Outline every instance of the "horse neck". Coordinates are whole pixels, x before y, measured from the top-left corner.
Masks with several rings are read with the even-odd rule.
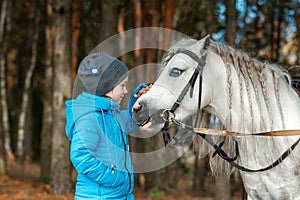
[[[203,92],[202,90],[203,95],[201,104],[211,113],[217,116],[221,120],[223,124],[226,120],[226,106],[223,105],[226,104],[226,74],[226,70],[224,66],[223,60],[216,54],[208,50],[208,52],[206,60],[206,64],[203,71]]]

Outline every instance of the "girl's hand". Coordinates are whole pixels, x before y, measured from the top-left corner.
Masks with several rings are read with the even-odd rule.
[[[153,84],[151,83],[152,84],[147,84],[149,85],[145,88],[142,88],[142,89],[137,92],[139,93],[134,94],[135,99],[136,98],[138,98],[142,95],[145,94],[149,91]]]

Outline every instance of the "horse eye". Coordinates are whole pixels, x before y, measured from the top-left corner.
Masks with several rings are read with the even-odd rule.
[[[183,70],[177,69],[179,68],[175,68],[173,69],[172,69],[169,75],[173,77],[177,77],[182,74]]]

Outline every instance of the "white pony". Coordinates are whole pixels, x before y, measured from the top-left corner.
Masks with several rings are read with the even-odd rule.
[[[198,114],[198,110],[213,113],[221,121],[227,131],[244,133],[250,135],[246,136],[225,137],[231,138],[229,144],[234,150],[235,142],[238,144],[239,154],[237,161],[240,166],[254,170],[268,167],[279,158],[279,164],[267,170],[260,172],[250,172],[239,170],[249,199],[276,200],[293,200],[300,199],[300,144],[296,146],[300,136],[251,136],[252,133],[281,130],[300,130],[300,99],[290,85],[290,76],[280,67],[251,58],[246,54],[223,44],[219,44],[210,40],[208,36],[199,41],[187,38],[179,40],[171,46],[162,61],[163,69],[160,75],[148,93],[141,96],[134,106],[134,118],[147,132],[159,132],[164,125],[162,120],[157,120],[157,114],[163,110],[171,108],[182,93],[186,85],[193,84],[174,112],[175,119],[179,121]],[[202,76],[202,87],[199,86],[199,75],[195,83],[189,82],[196,68],[204,60]],[[194,57],[177,50],[180,49],[188,50],[198,57],[200,61],[197,61]],[[280,156],[289,149],[291,150],[289,155],[282,161]],[[198,100],[201,100],[200,109],[198,109]],[[193,95],[189,94],[192,89]],[[294,149],[289,148],[294,145]]]

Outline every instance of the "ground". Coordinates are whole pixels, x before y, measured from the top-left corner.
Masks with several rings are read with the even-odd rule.
[[[73,200],[73,194],[61,195],[49,195],[47,187],[43,187],[38,181],[28,180],[14,179],[6,175],[0,175],[0,199],[11,200]],[[156,199],[163,200],[178,200],[176,199],[185,200],[213,200],[213,198],[209,198],[191,197],[187,195],[177,196],[178,197],[166,196],[154,198],[149,195],[150,194],[146,194],[136,187],[134,193],[137,200],[152,200]]]
[[[11,200],[73,200],[73,194],[61,195],[50,195],[48,191],[48,186],[42,186],[39,181],[12,178],[6,175],[0,175],[0,199]],[[146,194],[141,190],[136,187],[134,193],[137,200],[178,200],[176,199],[185,200],[213,200],[213,198],[208,198],[193,197],[186,195],[178,196],[176,197],[165,195],[162,197],[157,197],[155,198],[148,194]]]
[[[7,173],[10,175],[0,175],[0,199],[7,200],[73,200],[73,194],[61,195],[53,195],[49,194],[49,185],[42,185],[38,178],[40,171],[38,164],[31,163],[27,164],[29,163],[20,165],[21,164],[14,164],[14,166],[10,166],[10,171]],[[175,196],[164,194],[163,195],[159,194],[159,191],[154,191],[155,197],[149,193],[146,193],[142,190],[136,187],[134,190],[135,199],[140,200],[213,200],[213,197],[196,197],[192,195],[188,192],[179,196]],[[241,199],[239,194],[233,199]]]

